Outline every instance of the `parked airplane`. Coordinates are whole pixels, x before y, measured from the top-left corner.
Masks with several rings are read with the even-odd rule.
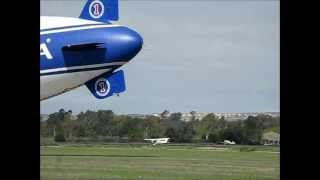
[[[47,16],[40,16],[41,23],[40,28],[40,74],[41,88],[40,101],[63,93],[83,85],[86,85],[93,95],[97,98],[102,99],[122,92],[126,89],[125,85],[124,74],[122,70],[114,71],[131,60],[142,49],[143,40],[141,36],[136,32],[126,27],[110,23],[118,20],[118,0],[88,0],[83,9],[79,18]]]
[[[224,140],[223,144],[226,145],[235,145],[236,143],[234,141]]]
[[[169,139],[171,138],[157,138],[153,139],[144,139],[145,141],[149,141],[153,144],[151,145],[164,144],[169,143]]]

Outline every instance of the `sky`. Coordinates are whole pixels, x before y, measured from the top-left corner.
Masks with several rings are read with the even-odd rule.
[[[128,0],[124,1],[119,1],[120,20],[117,24],[124,25],[140,33],[144,40],[144,47],[132,61],[120,68],[125,71],[127,90],[118,97],[116,96],[102,100],[96,99],[85,86],[80,87],[66,93],[41,102],[41,114],[47,114],[55,112],[62,108],[77,113],[88,110],[110,109],[119,114],[126,114],[139,113],[143,114],[158,113],[166,109],[172,112],[189,112],[193,110],[199,112],[280,112],[280,6],[279,1],[259,1],[255,0],[247,1],[198,1],[194,0],[182,1],[163,1],[159,0],[147,1]],[[70,1],[41,0],[41,15],[78,17],[84,5],[85,1],[68,0]]]

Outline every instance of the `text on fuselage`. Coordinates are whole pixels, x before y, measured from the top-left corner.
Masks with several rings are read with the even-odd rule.
[[[53,58],[46,44],[47,43],[41,43],[40,46],[40,56],[44,56],[48,59],[50,60],[53,59]]]

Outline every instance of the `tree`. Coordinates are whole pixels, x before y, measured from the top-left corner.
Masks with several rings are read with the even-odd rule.
[[[173,113],[169,116],[168,120],[171,121],[180,121],[182,116],[183,115],[179,112],[177,113]]]
[[[147,138],[160,138],[163,134],[163,130],[160,129],[163,128],[162,123],[161,125],[161,120],[157,117],[152,116],[148,116],[143,122],[144,132],[144,137]]]
[[[193,127],[193,124],[190,122],[185,122],[187,123],[183,123],[181,127],[179,128],[178,135],[179,139],[178,137],[179,142],[191,142],[196,132],[195,131]]]
[[[263,129],[262,122],[258,120],[259,118],[254,117],[250,116],[244,121],[245,143],[248,144],[260,144],[261,142],[263,131]]]
[[[226,128],[228,123],[225,119],[223,115],[218,121],[217,124],[217,128],[220,129],[225,129]]]
[[[97,113],[93,111],[87,111],[84,113],[80,113],[78,116],[78,121],[80,121],[81,127],[84,128],[85,136],[86,137],[96,138],[98,136],[99,132],[99,125]]]
[[[167,119],[169,116],[170,112],[168,110],[164,110],[160,115],[160,118],[163,119]]]
[[[242,126],[242,121],[240,120],[237,121],[229,122],[227,128],[223,129],[220,134],[222,140],[230,140],[236,142],[238,144],[243,144],[245,142],[244,137],[244,130]]]
[[[181,126],[182,128],[183,122],[184,121],[181,121],[182,114],[180,113],[172,113],[167,119],[163,120],[163,126],[164,124],[166,128],[165,132],[165,136],[166,136],[173,139],[171,140],[178,142],[180,138],[179,137],[179,133]]]
[[[133,118],[123,115],[116,115],[110,110],[104,110],[80,112],[75,120],[71,110],[67,111],[61,109],[58,111],[50,114],[47,121],[42,121],[40,116],[40,133],[41,137],[54,137],[56,141],[63,141],[72,139],[72,137],[88,137],[92,138],[105,137],[115,137],[117,142],[121,138],[127,138],[131,141],[143,141],[144,138],[154,138],[169,137],[175,142],[190,142],[194,139],[201,139],[216,143],[227,139],[228,140],[234,141],[238,144],[260,144],[263,133],[269,131],[280,131],[280,117],[274,117],[267,115],[261,114],[255,117],[251,116],[245,120],[231,121],[226,121],[223,116],[220,118],[211,113],[207,115],[200,121],[195,118],[196,111],[189,112],[192,116],[191,121],[185,122],[181,120],[182,114],[178,112],[168,116],[170,112],[166,110],[162,113],[162,117],[149,116],[145,118]]]
[[[46,137],[50,136],[47,126],[47,122],[45,121],[41,121],[40,119],[40,134],[42,137]]]
[[[143,134],[144,130],[143,125],[143,120],[141,119],[135,118],[128,120],[128,137],[130,141],[138,141],[143,139]]]
[[[220,142],[220,137],[218,132],[214,131],[212,133],[211,131],[208,135],[208,141],[211,142],[216,143]]]
[[[206,115],[199,123],[198,127],[196,131],[197,136],[202,138],[208,136],[210,135],[208,134],[216,134],[219,129],[218,128],[218,119],[213,113],[209,113],[211,114]]]
[[[58,142],[65,142],[66,141],[63,129],[59,129],[56,134],[54,138],[55,141]]]
[[[70,110],[67,112],[63,112],[65,113],[61,116],[63,116],[62,127],[64,129],[64,133],[66,137],[71,138],[72,138],[72,132],[74,124],[74,121],[72,119],[72,111]]]
[[[195,121],[196,119],[196,111],[192,111],[190,112],[191,116],[191,121]]]
[[[170,138],[172,142],[175,142],[179,140],[178,137],[178,133],[175,131],[177,130],[172,127],[170,127],[166,130],[165,135],[165,136]]]

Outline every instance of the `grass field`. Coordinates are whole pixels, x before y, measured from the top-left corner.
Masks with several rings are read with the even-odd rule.
[[[155,180],[159,179],[164,180],[231,180],[280,179],[279,174],[279,148],[274,148],[256,147],[255,151],[246,152],[240,151],[241,146],[232,146],[232,148],[220,148],[172,145],[168,146],[158,146],[154,147],[146,145],[138,145],[134,146],[126,145],[96,145],[86,146],[65,145],[61,146],[51,146],[41,147],[41,180],[49,180],[53,179],[58,180],[70,179],[89,180],[105,179],[134,180]]]

